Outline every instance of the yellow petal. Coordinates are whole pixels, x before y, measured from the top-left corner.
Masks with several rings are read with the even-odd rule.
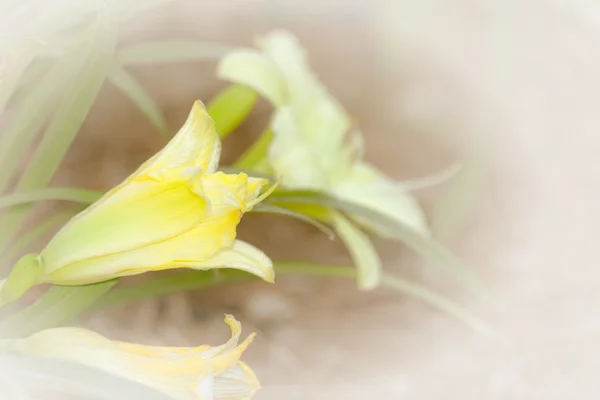
[[[217,172],[197,178],[186,176],[187,182],[181,189],[193,198],[209,202],[208,206],[202,202],[203,208],[196,207],[193,202],[188,205],[178,199],[168,198],[163,204],[155,201],[169,191],[161,192],[145,202],[139,198],[138,180],[133,181],[105,199],[103,204],[94,207],[77,223],[66,226],[64,234],[58,236],[42,253],[42,258],[51,268],[47,268],[47,281],[63,285],[84,284],[151,271],[184,267],[203,269],[225,267],[242,269],[272,280],[272,266],[264,263],[241,262],[235,250],[237,264],[232,263],[230,258],[222,258],[219,252],[232,246],[241,216],[259,200],[260,189],[268,180],[249,177],[245,174],[229,175],[222,172]],[[171,170],[158,170],[153,173],[154,178],[166,180],[173,179]],[[205,264],[205,260],[211,260],[217,254],[219,260],[228,261],[227,265]],[[71,246],[81,240],[81,245],[72,252],[66,251],[67,246]],[[130,190],[134,195],[134,201],[124,201]],[[174,227],[181,217],[180,230]],[[203,194],[201,199],[192,189]],[[126,235],[123,239],[115,242],[122,235]],[[189,208],[189,213],[181,213]]]
[[[135,250],[179,235],[193,228],[206,218],[207,200],[192,191],[185,177],[180,180],[163,180],[143,179],[131,181],[110,196],[106,196],[71,220],[49,243],[41,254],[46,271],[50,274],[67,265],[109,254]]]
[[[215,173],[202,176],[202,187],[211,204],[211,216],[217,217],[235,210],[246,212],[253,203],[258,197],[262,187],[268,183],[268,180],[264,179],[248,177],[245,173],[235,174],[226,174],[220,171]]]
[[[220,141],[212,120],[202,102],[196,101],[193,106],[184,125],[163,149],[140,167],[129,179],[145,175],[159,169],[167,169],[181,167],[199,167],[206,173],[214,172],[218,165],[221,148]]]
[[[52,283],[68,285],[89,283],[121,276],[137,275],[145,272],[184,267],[192,268],[210,258],[222,249],[232,245],[236,235],[236,228],[241,216],[241,212],[237,211],[204,221],[199,225],[179,235],[166,240],[132,250],[84,260],[70,264],[53,272],[50,277]]]
[[[252,340],[253,334],[240,344],[241,326],[232,316],[226,316],[226,321],[232,329],[232,337],[225,345],[214,347],[207,346],[191,347],[169,347],[147,346],[110,340],[92,331],[78,328],[57,328],[41,331],[25,339],[7,340],[2,341],[2,348],[9,351],[72,361],[98,368],[106,371],[147,385],[181,400],[231,399],[225,396],[234,390],[241,395],[248,395],[248,397],[234,397],[234,399],[250,398],[253,392],[260,386],[251,370],[240,361],[240,357]]]
[[[243,241],[235,240],[231,248],[223,249],[208,260],[196,263],[185,264],[191,268],[200,269],[225,268],[230,268],[242,270],[258,276],[264,280],[270,283],[274,282],[274,272],[272,262],[268,256],[255,247]]]

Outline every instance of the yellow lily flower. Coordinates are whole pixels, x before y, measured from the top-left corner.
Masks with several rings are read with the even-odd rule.
[[[257,40],[257,46],[260,50],[242,49],[229,53],[220,63],[218,73],[222,79],[249,86],[269,100],[275,109],[270,125],[273,137],[268,150],[268,165],[280,177],[283,185],[293,189],[318,190],[373,210],[424,235],[430,235],[425,218],[417,201],[408,191],[406,186],[389,178],[362,159],[362,138],[359,132],[351,130],[351,121],[345,110],[331,95],[310,69],[305,52],[295,37],[285,31],[275,31]],[[359,282],[362,288],[371,288],[377,285],[379,277],[379,260],[367,237],[360,232],[355,231],[354,225],[345,222],[342,215],[331,216],[334,226],[344,241],[348,244],[359,267]],[[367,220],[352,216],[361,225],[386,237],[393,237],[392,233],[387,231]]]
[[[79,328],[55,328],[44,330],[22,339],[5,340],[0,343],[2,349],[11,352],[59,359],[84,364],[146,385],[162,392],[176,399],[187,400],[249,400],[260,387],[258,380],[250,368],[239,359],[254,337],[253,333],[240,344],[241,324],[228,314],[224,320],[231,328],[232,336],[226,344],[215,347],[208,346],[190,347],[166,347],[148,346],[111,340],[93,331]]]
[[[163,149],[138,168],[132,175],[66,224],[50,241],[39,255],[27,255],[16,265],[0,293],[5,301],[11,301],[33,284],[45,282],[63,285],[75,285],[88,284],[151,271],[183,267],[203,270],[226,267],[240,269],[254,274],[269,282],[273,282],[274,276],[271,259],[251,245],[236,239],[236,228],[243,214],[268,195],[273,188],[262,195],[259,193],[268,180],[249,177],[245,174],[227,174],[216,171],[220,154],[220,142],[212,120],[201,102],[196,101],[183,127]],[[24,270],[37,271],[34,280]],[[24,286],[9,294],[8,287]],[[11,286],[11,277],[22,282]]]

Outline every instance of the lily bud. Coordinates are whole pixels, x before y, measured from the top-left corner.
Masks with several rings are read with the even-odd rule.
[[[184,125],[167,145],[124,181],[67,223],[54,237],[37,257],[36,283],[46,282],[63,285],[77,285],[94,283],[145,272],[183,267],[203,270],[226,267],[240,269],[256,275],[269,282],[274,280],[272,262],[264,253],[247,243],[236,240],[236,229],[242,215],[270,193],[259,194],[268,180],[250,177],[245,174],[227,174],[216,171],[220,155],[220,142],[212,120],[201,102],[196,101]],[[9,278],[0,292],[3,301],[15,300],[2,295],[7,294]],[[11,274],[19,274],[16,268]]]

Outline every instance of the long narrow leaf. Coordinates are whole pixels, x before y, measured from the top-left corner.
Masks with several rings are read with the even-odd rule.
[[[159,106],[145,88],[126,70],[122,67],[118,66],[114,66],[109,75],[109,80],[135,104],[162,136],[167,140],[170,136],[168,126],[163,113]]]
[[[336,236],[334,231],[326,225],[320,222],[314,218],[306,214],[272,204],[259,203],[253,208],[251,212],[256,213],[266,213],[270,214],[286,216],[294,218],[311,225],[327,235],[327,237],[331,240],[335,239]]]
[[[159,40],[155,41],[150,41],[133,44],[123,47],[118,53],[118,62],[124,66],[163,63],[183,62],[192,61],[217,60],[227,53],[231,48],[219,44],[202,42],[191,40]]]
[[[391,232],[414,251],[426,260],[437,266],[445,269],[471,290],[479,295],[485,295],[482,283],[454,254],[433,239],[425,237],[409,227],[388,218],[370,209],[320,193],[305,191],[291,191],[286,194],[284,190],[274,192],[266,201],[280,204],[285,202],[323,205],[365,218]]]
[[[34,59],[42,45],[42,43],[37,41],[31,41],[26,45],[24,49],[20,50],[17,55],[14,55],[12,60],[8,61],[8,65],[4,67],[8,71],[0,77],[0,113],[2,113],[16,88],[22,75],[25,70]]]
[[[102,196],[101,192],[83,189],[67,188],[43,188],[40,189],[22,192],[19,192],[0,197],[0,209],[18,205],[22,205],[45,200],[57,200],[70,201],[83,204],[90,204],[97,200]]]
[[[89,45],[80,73],[72,79],[63,96],[58,108],[33,156],[29,166],[21,178],[18,185],[19,190],[27,190],[46,185],[54,174],[88,114],[101,87],[110,69],[116,40],[116,29],[110,15],[103,11],[93,39]]]
[[[216,130],[222,139],[226,137],[244,121],[253,108],[257,101],[258,97],[257,93],[247,87],[240,85],[230,85],[211,100],[206,109],[214,122]]]
[[[56,62],[35,87],[23,100],[17,107],[17,111],[7,127],[0,136],[0,192],[4,191],[19,166],[19,162],[26,150],[30,148],[35,138],[54,110],[58,91],[68,78],[70,74],[75,74],[79,66],[79,61],[73,58],[72,62]]]
[[[266,159],[268,149],[273,137],[273,134],[271,130],[265,130],[256,142],[251,145],[239,158],[234,164],[234,167],[245,169],[253,169],[259,167]]]
[[[48,126],[27,168],[19,180],[17,187],[17,191],[36,189],[44,186],[50,181],[84,121],[110,69],[116,41],[116,29],[113,16],[104,7],[99,14],[98,22],[90,31],[90,40],[84,42],[79,73],[71,80],[64,92],[57,109]],[[30,205],[22,205],[12,209],[3,218],[0,246],[5,246],[9,238],[13,235],[27,215],[30,209]]]

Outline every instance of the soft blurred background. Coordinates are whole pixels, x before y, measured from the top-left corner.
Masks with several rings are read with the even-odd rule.
[[[398,244],[379,242],[387,269],[422,282],[473,311],[494,328],[497,336],[487,337],[473,331],[442,312],[433,310],[413,299],[384,291],[358,293],[353,282],[313,278],[283,277],[273,286],[258,282],[209,289],[138,303],[92,315],[86,321],[91,327],[114,338],[154,344],[185,345],[222,342],[227,333],[222,321],[224,312],[235,314],[247,331],[259,334],[245,358],[264,384],[256,399],[536,399],[597,399],[600,393],[596,375],[600,367],[600,276],[596,243],[600,214],[597,210],[600,139],[600,78],[600,6],[589,0],[452,1],[292,0],[173,1],[132,19],[120,32],[122,44],[148,38],[191,38],[234,45],[252,45],[255,36],[280,27],[292,31],[307,49],[314,70],[359,123],[366,136],[367,158],[394,178],[410,178],[430,174],[458,159],[465,163],[462,176],[420,195],[440,238],[485,280],[492,302],[472,297],[428,268],[421,269],[413,256]],[[106,84],[52,184],[104,190],[115,185],[164,142],[134,105],[111,85]],[[208,100],[226,84],[215,79],[215,61],[133,67],[132,71],[164,109],[172,132],[181,125],[194,99]],[[241,225],[240,235],[275,258],[347,262],[344,248],[311,228],[286,219],[247,216]],[[231,162],[261,132],[270,109],[263,101],[243,127],[226,141],[223,163]]]

